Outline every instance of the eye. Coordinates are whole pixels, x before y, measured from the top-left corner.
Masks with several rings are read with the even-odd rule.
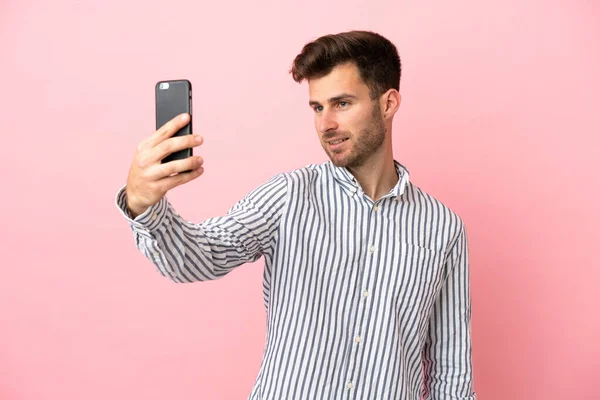
[[[313,108],[315,112],[321,112],[323,108],[323,106],[316,106]]]
[[[348,104],[349,106],[349,102],[345,101],[341,101],[337,104],[342,108],[343,108],[347,106]]]

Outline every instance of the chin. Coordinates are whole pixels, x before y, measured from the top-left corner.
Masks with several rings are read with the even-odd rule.
[[[346,160],[338,160],[330,157],[330,159],[333,165],[337,167],[344,168],[348,167],[347,162],[344,161]]]
[[[346,149],[342,152],[334,153],[330,152],[325,146],[323,146],[326,153],[333,165],[337,167],[347,168],[350,167],[355,167],[358,158],[356,154],[352,150],[354,149]]]
[[[353,158],[348,156],[339,156],[328,154],[329,157],[332,163],[337,167],[347,168],[353,166],[354,162]]]

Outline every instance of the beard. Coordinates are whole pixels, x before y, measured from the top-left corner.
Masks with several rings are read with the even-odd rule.
[[[381,116],[379,103],[375,102],[370,120],[366,128],[362,129],[358,135],[351,135],[350,132],[336,131],[329,132],[328,138],[347,136],[351,145],[350,149],[345,149],[341,152],[331,152],[326,142],[327,138],[323,137],[322,145],[324,149],[331,161],[336,167],[355,168],[364,165],[366,161],[382,147],[385,139],[385,124]],[[342,157],[341,153],[345,153]]]

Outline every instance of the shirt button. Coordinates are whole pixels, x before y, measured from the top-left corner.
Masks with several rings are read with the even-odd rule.
[[[348,382],[347,384],[347,388],[350,389],[354,388],[353,387],[353,383],[352,382]]]
[[[360,338],[362,337],[358,336],[355,338],[355,342],[358,343],[360,343],[362,339]]]
[[[374,212],[377,212],[378,211],[378,207],[376,204],[373,209]]]
[[[370,252],[375,252],[376,249],[375,246],[370,246]]]
[[[153,254],[154,258],[158,259],[159,257],[159,253],[155,252],[153,252]]]
[[[363,297],[365,298],[368,297],[369,293],[366,289],[363,293]]]
[[[157,217],[156,213],[153,213],[151,217],[152,221],[154,221],[158,218]]]

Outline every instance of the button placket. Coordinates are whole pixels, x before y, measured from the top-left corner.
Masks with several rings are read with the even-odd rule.
[[[352,343],[350,350],[349,364],[346,377],[347,381],[346,385],[347,391],[355,388],[354,380],[362,367],[361,360],[365,357],[363,353],[369,347],[364,345],[365,337],[368,333],[366,330],[366,316],[368,303],[366,302],[371,293],[368,289],[372,284],[370,280],[374,278],[371,272],[376,268],[376,264],[378,247],[375,242],[375,228],[377,225],[378,213],[370,213],[369,224],[367,235],[367,253],[364,259],[365,263],[365,267],[363,270],[363,289],[359,293],[356,316],[353,323],[355,330],[354,336],[350,339]],[[369,200],[368,206],[371,210],[375,211],[379,210],[379,206],[375,205]]]
[[[361,372],[356,370],[360,367],[360,361],[362,357],[362,353],[364,350],[364,346],[360,346],[364,340],[364,336],[361,334],[366,312],[366,303],[362,300],[362,296],[357,299],[356,306],[356,312],[352,324],[356,329],[354,334],[347,339],[351,342],[350,343],[347,374],[346,379],[346,386],[347,390],[353,389],[355,386],[354,380],[356,379],[356,374]]]

